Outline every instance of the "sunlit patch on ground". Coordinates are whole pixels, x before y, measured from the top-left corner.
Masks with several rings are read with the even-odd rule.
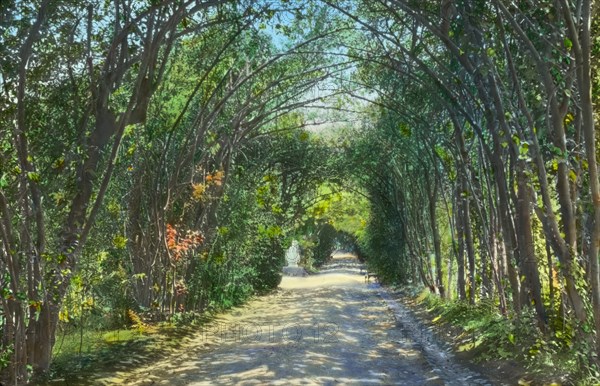
[[[377,285],[365,284],[361,266],[353,255],[337,255],[320,274],[304,277],[285,277],[278,292],[254,300],[217,317],[205,326],[179,350],[157,362],[128,372],[101,376],[91,380],[95,384],[160,385],[350,385],[437,385],[444,384],[410,336],[400,330],[387,304],[377,293]]]

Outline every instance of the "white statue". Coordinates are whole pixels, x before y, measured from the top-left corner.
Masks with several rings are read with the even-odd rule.
[[[292,267],[298,267],[298,263],[300,260],[300,248],[299,244],[296,240],[292,240],[292,244],[288,250],[287,250],[285,258],[286,258],[287,266]]]

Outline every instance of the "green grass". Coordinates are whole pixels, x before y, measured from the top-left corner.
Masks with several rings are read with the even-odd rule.
[[[206,317],[195,320],[184,326],[164,322],[156,325],[147,325],[142,334],[138,328],[102,330],[84,329],[83,332],[73,329],[57,334],[57,340],[53,351],[53,359],[50,378],[55,379],[60,378],[69,383],[77,384],[81,379],[86,379],[86,374],[101,372],[127,371],[132,360],[138,365],[152,362],[166,352],[177,349],[185,338],[197,331],[197,325],[205,321]]]
[[[417,303],[425,306],[435,324],[448,324],[463,332],[453,339],[458,351],[476,353],[475,358],[483,360],[512,360],[520,362],[533,374],[545,380],[560,379],[576,385],[598,385],[598,374],[585,358],[589,356],[589,349],[576,345],[569,333],[551,332],[544,333],[538,328],[534,311],[530,309],[522,311],[520,315],[510,315],[506,317],[499,312],[494,300],[490,299],[484,300],[475,305],[459,300],[447,301],[425,291],[413,297]]]
[[[125,345],[137,341],[147,339],[147,337],[139,334],[136,330],[128,329],[99,330],[85,329],[82,331],[70,330],[57,334],[57,339],[53,350],[52,375],[60,376],[66,373],[76,372],[87,368],[94,363],[101,362],[108,358],[114,357],[115,346],[120,345]]]

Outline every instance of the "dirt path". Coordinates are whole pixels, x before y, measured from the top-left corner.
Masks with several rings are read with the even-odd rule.
[[[131,372],[113,374],[107,378],[97,380],[97,384],[155,385],[334,385],[341,384],[364,385],[486,385],[487,381],[457,366],[410,322],[403,324],[397,317],[406,318],[405,311],[376,284],[366,284],[357,261],[351,255],[338,255],[322,274],[301,278],[285,277],[278,292],[272,295],[257,299],[220,317],[204,328],[178,352],[152,365],[139,368]]]

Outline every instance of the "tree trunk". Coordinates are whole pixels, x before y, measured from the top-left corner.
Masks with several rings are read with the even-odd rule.
[[[550,305],[551,315],[555,315],[555,294],[554,279],[555,281],[554,272],[554,265],[552,257],[551,250],[550,246],[547,240],[545,240],[545,247],[548,269],[549,291]]]
[[[475,255],[471,224],[470,207],[470,198],[467,190],[463,190],[466,197],[462,197],[464,210],[463,215],[465,243],[467,253],[469,268],[469,301],[471,304],[475,304],[476,285],[475,266]],[[466,184],[462,188],[466,189]]]
[[[469,303],[475,304],[476,283],[475,282],[475,254],[471,223],[470,202],[472,194],[468,184],[468,170],[467,166],[469,162],[469,157],[465,146],[463,133],[455,122],[455,137],[458,147],[461,160],[458,172],[460,176],[459,180],[460,184],[459,198],[461,205],[461,213],[462,229],[468,261],[469,275]]]
[[[429,211],[430,223],[433,239],[435,255],[436,275],[436,283],[441,297],[445,298],[445,291],[443,281],[441,243],[438,226],[437,224],[436,209],[438,189],[438,184],[437,179],[434,178],[434,184],[432,191],[430,186],[429,203]]]
[[[582,117],[582,128],[585,144],[585,152],[588,162],[589,182],[593,216],[593,222],[589,229],[590,241],[587,257],[590,268],[590,281],[596,336],[596,351],[600,353],[600,270],[598,253],[600,245],[600,186],[598,170],[594,113],[594,107],[592,98],[591,49],[591,23],[592,1],[584,0],[582,6],[581,30],[579,36],[573,23],[577,22],[565,8],[567,22],[570,27],[570,34],[574,44],[575,59],[577,64],[577,76],[580,93],[580,105]],[[580,41],[577,40],[580,35]]]
[[[539,271],[535,251],[531,223],[531,199],[530,188],[527,182],[529,179],[526,172],[524,159],[517,161],[517,175],[518,193],[517,206],[517,222],[518,226],[517,230],[521,261],[521,265],[526,278],[531,297],[540,323],[540,327],[544,330],[547,322],[546,310],[542,301],[541,290],[541,284],[539,276]]]
[[[457,246],[458,250],[457,257],[457,291],[460,300],[466,300],[467,296],[466,295],[465,272],[464,257],[465,257],[464,236],[463,227],[464,229],[463,216],[463,210],[462,201],[460,197],[460,190],[457,186],[455,202],[455,218],[457,233],[458,244]]]

